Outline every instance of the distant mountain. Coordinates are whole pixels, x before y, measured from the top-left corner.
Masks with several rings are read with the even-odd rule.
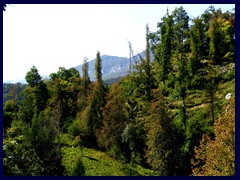
[[[103,80],[106,80],[114,78],[122,77],[128,74],[129,70],[129,58],[123,57],[113,56],[107,55],[103,55],[101,56],[102,62],[102,70]],[[92,59],[94,60],[88,61],[89,65],[89,75],[91,80],[94,81],[95,81],[95,71],[94,67],[95,65],[96,59]],[[136,55],[132,58],[132,65],[134,65],[136,61],[138,61],[140,58],[141,57],[145,58],[145,53],[144,51]],[[80,73],[81,77],[82,75],[82,67],[83,65],[82,64],[75,67]],[[152,61],[153,58],[153,55],[151,53],[150,57]]]
[[[103,55],[101,56],[102,62],[102,70],[103,80],[107,79],[114,78],[126,75],[129,69],[129,59],[125,57],[121,57],[105,55]],[[94,67],[95,65],[96,59],[89,61],[89,73],[88,71],[91,80],[94,81],[95,81],[95,71]],[[81,77],[82,75],[82,66],[83,66],[82,64],[75,67],[80,73]]]

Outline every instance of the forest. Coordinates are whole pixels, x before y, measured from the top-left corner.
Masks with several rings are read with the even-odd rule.
[[[88,72],[88,63],[85,59],[82,69],[82,75],[74,68],[67,69],[59,66],[58,72],[50,74],[49,79],[43,79],[34,65],[26,74],[26,85],[17,84],[8,86],[4,89],[3,114],[3,170],[4,176],[231,176],[235,175],[235,9],[224,12],[211,6],[198,17],[191,19],[183,7],[175,8],[173,12],[166,11],[166,15],[160,19],[157,25],[159,31],[151,32],[146,24],[146,38],[145,56],[139,58],[138,62],[132,64],[133,50],[129,41],[129,74],[112,84],[103,82],[102,76],[102,66],[100,52],[96,53],[95,73],[96,81],[91,81]],[[150,53],[154,54],[154,59],[150,61]]]

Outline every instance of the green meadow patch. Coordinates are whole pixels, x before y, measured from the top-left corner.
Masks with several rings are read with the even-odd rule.
[[[76,163],[79,158],[81,158],[84,166],[85,168],[85,176],[156,176],[157,174],[155,171],[145,168],[139,165],[137,165],[133,163],[128,164],[124,164],[120,161],[114,159],[110,157],[104,152],[99,151],[97,150],[86,148],[84,147],[82,150],[82,154],[80,147],[68,147],[64,146],[63,148],[62,146],[62,164],[65,168],[65,170],[64,174],[68,176],[69,176],[72,169]]]

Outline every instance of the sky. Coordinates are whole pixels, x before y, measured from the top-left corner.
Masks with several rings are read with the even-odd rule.
[[[129,40],[135,53],[144,51],[145,45],[145,28],[147,23],[151,32],[157,31],[157,24],[166,13],[167,7],[170,13],[177,7],[181,7],[181,4],[121,4],[115,5],[107,4],[66,4],[62,5],[52,4],[15,4],[9,5],[3,13],[3,82],[12,81],[13,83],[25,78],[26,73],[30,70],[33,65],[36,66],[41,76],[45,76],[58,71],[59,67],[71,68],[81,64],[85,56],[90,60],[95,59],[97,51],[102,55],[110,55],[124,57],[128,57],[129,52],[128,45]],[[191,18],[201,15],[211,4],[182,4],[183,7]],[[236,6],[233,4],[214,4],[215,9],[221,8],[223,12],[230,10]]]

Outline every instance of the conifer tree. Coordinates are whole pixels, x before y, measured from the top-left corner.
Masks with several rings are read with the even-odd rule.
[[[162,19],[163,21],[161,24],[160,28],[161,36],[160,50],[159,57],[160,80],[164,82],[164,86],[165,84],[165,82],[168,78],[168,73],[170,72],[171,64],[170,59],[171,61],[172,46],[173,26],[173,21],[172,16],[168,14],[168,10],[167,12],[167,15]]]
[[[82,67],[82,75],[83,73],[82,77],[84,89],[85,92],[85,94],[91,81],[90,80],[89,73],[88,75],[89,65],[87,61],[87,58],[84,58],[84,63]]]
[[[149,74],[151,73],[149,72],[148,71],[150,71],[150,52],[149,37],[149,27],[150,26],[146,25],[146,50],[145,57],[147,69],[146,68],[147,72],[148,75]]]
[[[132,63],[133,53],[132,46],[130,41],[128,41],[129,49],[129,74],[133,73],[132,72]]]
[[[95,70],[95,74],[97,82],[101,84],[103,83],[102,78],[102,61],[100,56],[100,52],[98,50],[96,57]]]
[[[222,63],[223,51],[223,38],[221,30],[221,28],[222,14],[219,10],[217,15],[216,12],[210,21],[210,26],[208,31],[208,35],[210,39],[210,44],[209,55],[210,59],[213,64],[220,64]]]
[[[203,21],[201,18],[197,17],[198,18],[193,19],[193,24],[190,31],[190,43],[191,55],[189,59],[189,70],[192,75],[196,75],[197,73],[197,71],[200,66],[200,59],[201,61],[204,57],[204,26]]]
[[[184,124],[184,128],[186,131],[186,106],[185,102],[186,96],[186,89],[188,80],[187,63],[186,53],[188,52],[188,46],[187,41],[189,34],[189,24],[188,26],[189,17],[187,13],[182,7],[175,9],[172,14],[174,22],[173,29],[174,29],[174,33],[175,57],[177,60],[178,71],[176,74],[176,78],[177,82],[175,84],[177,90],[180,97],[182,101],[182,107],[180,112],[183,124]]]
[[[164,176],[174,175],[176,173],[175,171],[176,161],[174,161],[174,158],[179,145],[179,141],[177,144],[177,132],[173,122],[170,118],[166,107],[164,97],[161,91],[160,93],[158,89],[155,93],[155,101],[151,105],[149,109],[149,114],[146,118],[145,128],[147,132],[147,137],[146,142],[147,146],[146,155],[147,162],[151,167],[159,172],[159,175]]]

